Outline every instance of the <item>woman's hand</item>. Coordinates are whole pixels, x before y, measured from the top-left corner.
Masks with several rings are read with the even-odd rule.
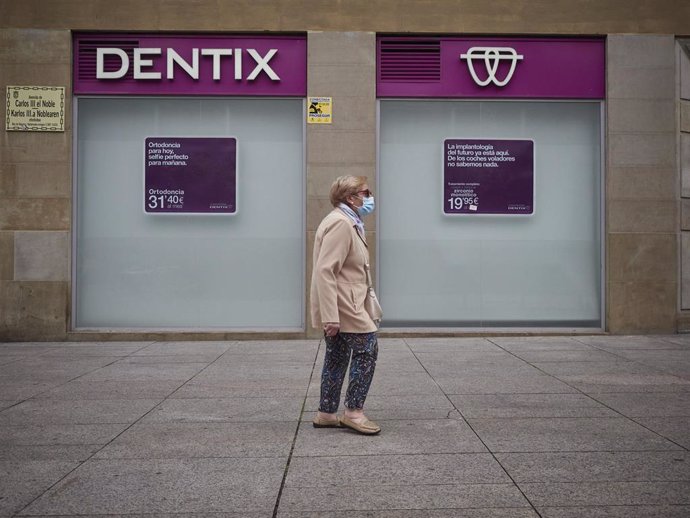
[[[330,322],[324,324],[324,331],[326,336],[331,337],[336,335],[339,331],[340,327],[339,323],[334,323]]]

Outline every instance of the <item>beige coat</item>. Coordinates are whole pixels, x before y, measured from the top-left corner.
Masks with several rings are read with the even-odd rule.
[[[313,270],[311,284],[311,315],[313,328],[321,328],[327,322],[340,323],[340,331],[350,333],[365,333],[377,331],[377,326],[365,311],[364,304],[367,293],[366,267],[369,263],[369,255],[365,238],[361,236],[352,220],[341,210],[336,208],[323,219],[316,232],[313,256]]]

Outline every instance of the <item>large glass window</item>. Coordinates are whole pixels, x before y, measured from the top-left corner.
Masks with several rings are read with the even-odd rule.
[[[601,106],[595,102],[541,102],[407,101],[380,101],[379,183],[377,200],[379,209],[379,288],[387,326],[573,326],[601,327]],[[532,139],[535,151],[535,212],[532,216],[443,215],[442,159],[444,139]]]
[[[80,98],[78,104],[75,326],[79,328],[272,328],[301,328],[303,324],[304,231],[303,100],[230,99]],[[161,136],[192,137],[237,137],[238,172],[237,189],[238,213],[233,216],[174,215],[144,214],[143,196],[144,138]]]

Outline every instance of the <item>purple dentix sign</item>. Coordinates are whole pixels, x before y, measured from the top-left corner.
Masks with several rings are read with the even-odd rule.
[[[290,36],[185,35],[104,33],[79,33],[74,36],[74,94],[144,95],[196,95],[271,96],[306,96],[306,36]]]
[[[530,215],[534,213],[534,144],[532,140],[446,139],[444,143],[444,192],[443,211],[445,215],[472,214],[515,215]]]
[[[382,97],[509,98],[516,99],[600,99],[605,98],[605,39],[523,38],[424,38],[418,37],[402,38],[385,36],[378,39],[378,64],[377,96]]]
[[[145,139],[144,162],[144,207],[146,213],[231,214],[237,213],[236,193],[237,189],[237,142],[235,138],[163,137],[150,137]]]

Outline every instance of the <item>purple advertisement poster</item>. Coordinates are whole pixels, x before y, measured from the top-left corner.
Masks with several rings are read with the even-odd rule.
[[[150,137],[145,139],[144,209],[146,213],[221,214],[231,215],[237,212],[236,194],[237,190],[237,142],[235,138],[223,137]]]
[[[447,215],[487,214],[502,215],[530,215],[534,213],[534,144],[532,140],[460,139],[446,139],[444,143],[444,193],[443,212]]]

